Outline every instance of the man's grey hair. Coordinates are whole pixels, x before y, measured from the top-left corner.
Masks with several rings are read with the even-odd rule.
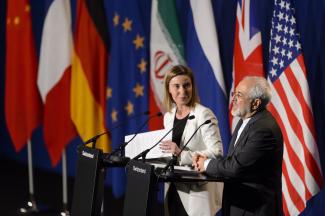
[[[248,94],[248,97],[251,99],[259,99],[263,102],[262,103],[261,105],[264,107],[270,102],[272,94],[270,86],[268,82],[264,77],[252,76],[248,76],[244,78],[244,80],[248,80],[252,82],[253,82],[253,84]]]

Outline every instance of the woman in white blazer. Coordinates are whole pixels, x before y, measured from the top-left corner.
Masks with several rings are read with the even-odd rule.
[[[192,162],[192,156],[196,153],[202,153],[206,155],[210,158],[214,158],[218,155],[223,155],[222,144],[216,117],[210,109],[199,104],[199,100],[195,86],[194,77],[190,68],[182,65],[173,66],[167,73],[165,77],[164,90],[164,104],[167,111],[164,117],[164,128],[170,129],[177,124],[172,135],[172,140],[164,141],[159,145],[163,152],[170,153],[177,155],[180,153],[182,146],[186,143],[197,128],[207,120],[211,120],[211,124],[203,125],[197,132],[184,150],[177,159],[178,165],[187,166],[191,166]],[[221,206],[223,183],[208,182],[198,182],[196,183],[169,183],[165,185],[165,215],[208,215],[206,216],[214,215]],[[193,115],[194,119],[187,119]]]

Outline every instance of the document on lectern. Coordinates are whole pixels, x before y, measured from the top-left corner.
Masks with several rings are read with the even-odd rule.
[[[143,151],[150,148],[154,145],[166,134],[167,134],[168,130],[164,129],[160,130],[158,130],[147,132],[137,134],[137,136],[126,146],[125,151],[125,156],[131,158],[133,158],[139,154]],[[170,153],[163,153],[159,147],[159,144],[151,150],[146,156],[146,159],[150,159],[166,157],[170,157],[173,155]],[[125,142],[128,142],[135,135],[133,134],[125,136]],[[171,140],[172,138],[171,132],[170,134],[166,136],[163,140]]]

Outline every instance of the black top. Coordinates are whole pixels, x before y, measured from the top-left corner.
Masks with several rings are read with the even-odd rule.
[[[178,146],[179,148],[181,140],[183,132],[184,132],[185,127],[189,114],[185,117],[182,119],[178,119],[176,118],[176,114],[175,114],[173,126],[178,125],[173,131],[172,136],[172,141],[176,143]]]
[[[168,211],[170,216],[186,216],[188,215],[181,201],[178,193],[174,184],[172,183],[170,187],[169,188],[167,195],[168,207]],[[180,147],[181,138],[184,131],[187,120],[189,115],[188,115],[182,119],[177,119],[176,116],[176,112],[175,114],[173,126],[178,126],[173,130],[172,137],[172,141],[174,142]],[[176,165],[177,158],[173,154],[174,161],[174,165]]]

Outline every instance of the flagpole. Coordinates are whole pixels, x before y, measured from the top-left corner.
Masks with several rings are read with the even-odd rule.
[[[103,195],[101,207],[101,216],[104,216],[104,192]]]
[[[34,184],[33,173],[32,154],[31,142],[29,139],[27,142],[27,147],[28,165],[28,172],[29,190],[29,200],[27,203],[27,207],[23,207],[19,209],[19,212],[24,214],[26,213],[37,212],[39,211],[36,204],[34,193]]]
[[[70,214],[68,210],[68,195],[67,190],[68,192],[67,185],[67,164],[66,155],[66,151],[67,150],[63,149],[62,156],[62,173],[63,197],[63,209],[61,213],[59,214],[62,216],[69,216]]]

